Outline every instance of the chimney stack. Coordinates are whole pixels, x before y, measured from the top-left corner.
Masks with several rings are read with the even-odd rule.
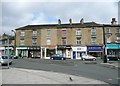
[[[71,26],[72,24],[72,19],[70,17],[69,22]]]
[[[114,25],[117,23],[116,18],[112,18],[111,24]]]
[[[83,24],[84,23],[84,19],[83,18],[80,20],[80,24]]]
[[[61,25],[61,21],[62,20],[58,19],[58,25]]]

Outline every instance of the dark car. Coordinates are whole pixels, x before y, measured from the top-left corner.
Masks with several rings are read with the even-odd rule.
[[[55,54],[51,56],[50,59],[57,60],[66,60],[66,58],[59,54]]]

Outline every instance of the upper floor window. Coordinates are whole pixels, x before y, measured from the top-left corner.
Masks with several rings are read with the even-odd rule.
[[[49,30],[47,30],[47,35],[48,37],[51,36],[51,31]]]
[[[116,33],[120,33],[120,28],[117,28],[116,31]]]
[[[33,36],[37,36],[37,31],[33,31]]]
[[[37,44],[37,39],[32,39],[32,44],[35,45]]]
[[[76,44],[79,45],[81,44],[81,38],[79,36],[76,40]]]
[[[46,43],[47,45],[51,45],[51,40],[49,39],[47,39]]]
[[[25,36],[25,32],[20,32],[20,36]]]
[[[96,44],[96,37],[92,37],[94,38],[91,38],[91,44]]]
[[[96,35],[96,28],[92,28],[91,31],[91,35]]]
[[[106,41],[108,42],[106,43],[111,43],[111,37],[107,37]]]
[[[81,30],[76,30],[76,35],[81,35]]]
[[[62,40],[62,45],[66,45],[67,43],[66,37],[63,37]]]
[[[66,35],[66,30],[62,30],[62,35]]]
[[[111,33],[111,32],[110,28],[106,28],[106,33]]]
[[[24,44],[24,39],[21,39],[20,41],[20,45],[23,46]]]

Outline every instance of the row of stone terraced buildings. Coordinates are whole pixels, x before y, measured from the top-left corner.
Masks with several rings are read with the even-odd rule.
[[[29,25],[22,27],[16,29],[16,54],[17,56],[41,58],[48,58],[55,53],[60,54],[66,57],[66,58],[75,59],[81,59],[81,56],[84,54],[89,54],[93,55],[97,57],[102,57],[104,48],[105,48],[105,52],[108,56],[117,57],[115,56],[120,56],[120,25],[118,24],[116,24],[116,22],[115,18],[113,18],[111,24],[98,24],[94,22],[84,22],[82,18],[80,22],[81,23],[72,23],[72,19],[70,19],[68,24],[61,24],[61,20],[59,18],[58,23],[59,24],[38,25]]]

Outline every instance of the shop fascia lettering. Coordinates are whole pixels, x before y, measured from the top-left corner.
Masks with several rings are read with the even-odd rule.
[[[87,47],[72,47],[73,51],[86,51],[87,49]]]

